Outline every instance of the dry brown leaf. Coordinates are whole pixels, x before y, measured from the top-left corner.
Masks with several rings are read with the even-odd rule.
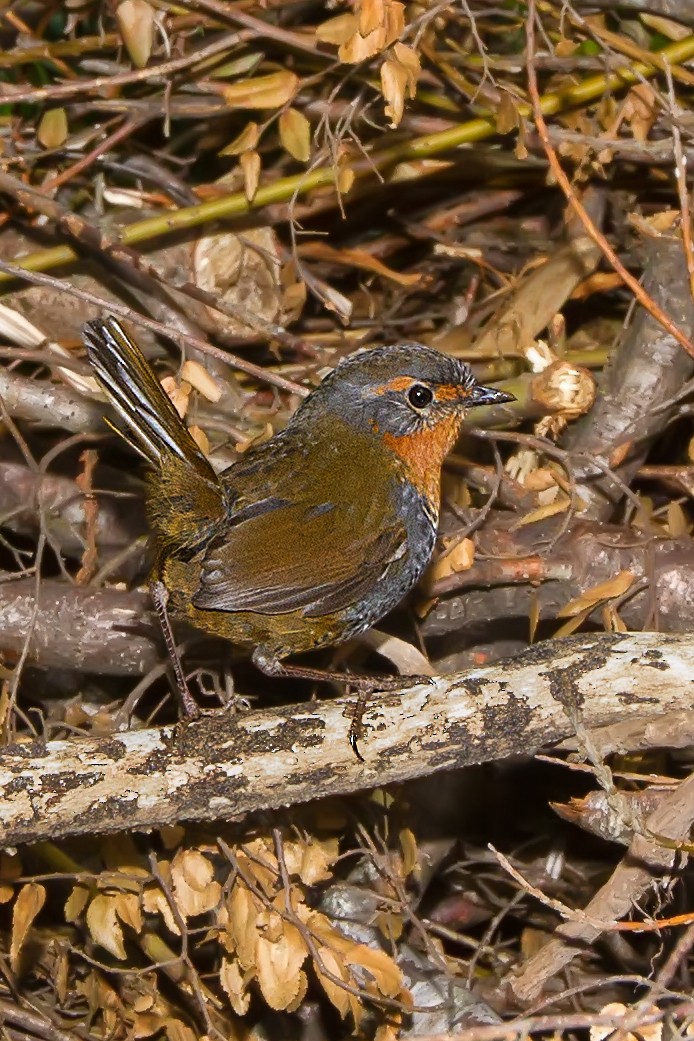
[[[244,179],[244,192],[249,202],[253,201],[258,188],[261,169],[261,159],[259,153],[254,150],[242,152],[239,161]]]
[[[185,836],[185,828],[180,825],[165,825],[159,831],[159,836],[166,851],[171,851],[181,844]]]
[[[307,162],[310,157],[311,149],[311,126],[309,121],[303,113],[293,108],[288,108],[283,111],[279,119],[279,134],[282,145],[287,152],[299,162]]]
[[[342,956],[354,947],[354,942],[339,932],[330,920],[322,913],[308,909],[305,905],[298,905],[297,910],[298,917],[308,926],[313,937],[324,946],[328,946],[338,954]]]
[[[152,1010],[155,1002],[155,995],[151,993],[146,993],[134,998],[131,1003],[131,1007],[134,1012],[139,1013],[148,1012]]]
[[[648,82],[641,82],[631,88],[623,104],[622,111],[624,121],[630,126],[635,140],[642,144],[646,141],[657,118],[659,109],[654,89]]]
[[[70,954],[66,945],[55,944],[55,960],[52,967],[52,982],[55,989],[55,993],[59,1003],[64,1006],[70,989],[72,968]]]
[[[518,127],[520,118],[517,99],[507,90],[500,90],[499,102],[494,113],[497,131],[501,134],[507,134]]]
[[[297,281],[283,289],[282,295],[282,308],[289,317],[288,324],[297,319],[301,314],[307,298],[307,288],[305,282],[301,281]]]
[[[604,1041],[608,1037],[613,1041],[661,1041],[663,1034],[663,1022],[659,1021],[651,1024],[640,1025],[635,1032],[627,1031],[619,1028],[616,1021],[614,1025],[595,1025],[590,1028],[590,1041]],[[619,1017],[626,1017],[634,1011],[624,1004],[617,1002],[610,1002],[602,1007],[599,1011],[600,1016],[612,1016],[617,1021]],[[658,1012],[657,1006],[651,1006],[643,1011],[645,1015],[651,1015]]]
[[[249,970],[255,968],[255,954],[258,937],[257,926],[258,919],[263,909],[259,900],[242,883],[238,882],[233,888],[228,903],[228,917],[226,931],[226,936],[231,950],[235,950],[242,970]]]
[[[329,868],[337,858],[339,851],[339,840],[336,836],[322,841],[314,838],[310,839],[303,847],[301,862],[298,869],[298,875],[304,884],[310,886],[322,881],[326,881],[332,877],[332,872]]]
[[[212,863],[197,849],[178,850],[171,864],[171,877],[173,892],[177,907],[185,918],[196,916],[213,910],[219,902],[221,894],[221,886],[214,878],[214,869]]]
[[[576,42],[563,37],[555,43],[555,53],[557,57],[570,57],[575,53],[579,46],[580,45]]]
[[[319,41],[339,46],[347,42],[354,35],[357,30],[357,20],[354,14],[349,13],[345,13],[336,16],[317,26],[316,31],[316,36]]]
[[[403,114],[405,97],[412,99],[416,96],[416,88],[421,69],[419,58],[416,52],[411,48],[401,43],[396,43],[393,48],[395,58],[385,61],[381,68],[381,82],[382,92],[386,101],[385,114],[391,121],[391,126],[395,127],[400,123]]]
[[[548,943],[548,935],[546,931],[529,927],[524,927],[521,933],[520,942],[520,947],[522,954],[524,960],[529,959]]]
[[[427,577],[428,589],[438,580],[470,569],[474,563],[475,549],[473,540],[465,538],[457,542],[438,557],[428,571]]]
[[[95,942],[101,946],[119,960],[126,960],[123,932],[119,920],[117,910],[117,899],[123,894],[116,894],[98,893],[90,903],[86,915],[86,922],[90,933]]]
[[[361,0],[357,6],[358,12],[358,30],[361,35],[365,37],[377,28],[384,24],[385,20],[386,0]]]
[[[117,893],[115,897],[116,911],[120,920],[124,924],[129,926],[138,934],[142,931],[143,925],[143,920],[139,896],[134,893]]]
[[[397,0],[386,0],[385,7],[385,34],[386,32],[385,46],[389,46],[399,40],[405,29],[405,5]]]
[[[401,939],[404,929],[404,923],[403,916],[391,911],[382,911],[376,917],[376,925],[389,944],[395,944]]]
[[[13,907],[12,920],[12,929],[10,951],[10,966],[16,974],[19,970],[20,955],[34,920],[44,905],[46,898],[46,892],[45,887],[35,882],[25,884],[20,890]]]
[[[514,531],[524,526],[541,521],[567,511],[570,505],[570,499],[567,497],[562,497],[527,513],[512,525],[510,526],[509,530]]]
[[[385,28],[379,28],[370,33],[367,37],[363,37],[359,32],[355,32],[351,38],[339,47],[338,57],[341,62],[352,64],[356,64],[366,60],[382,52],[386,46],[386,33]]]
[[[407,71],[401,63],[391,60],[385,60],[381,66],[380,75],[382,93],[386,102],[385,109],[385,114],[390,126],[394,128],[398,126],[402,118],[404,110],[405,94],[409,77]]]
[[[169,1041],[198,1041],[198,1035],[191,1027],[176,1017],[169,1017],[164,1021],[163,1026]]]
[[[271,931],[258,937],[256,953],[256,967],[258,983],[265,999],[270,1007],[278,1011],[284,1010],[294,1004],[300,991],[305,985],[305,973],[299,972],[308,954],[305,942],[297,927],[277,916],[280,926],[279,935],[271,939]]]
[[[227,958],[223,958],[220,972],[220,984],[227,995],[234,1011],[240,1016],[246,1015],[250,1005],[251,996],[247,989],[247,975],[242,975],[237,961]]]
[[[123,42],[134,65],[138,68],[144,68],[147,64],[151,55],[154,36],[155,13],[153,7],[145,0],[124,0],[116,10],[116,17]]]
[[[342,165],[339,169],[336,180],[336,187],[339,194],[346,195],[351,189],[355,180],[355,175],[354,170],[350,167]]]
[[[326,995],[343,1018],[345,1018],[350,1010],[354,1011],[354,1005],[358,1005],[355,998],[346,990],[341,987],[321,971],[318,965],[314,960],[314,966],[317,977]],[[317,953],[324,968],[335,977],[347,984],[353,984],[343,962],[327,947],[319,947]]]
[[[557,488],[556,476],[552,470],[546,467],[542,467],[538,466],[523,476],[520,482],[526,488],[530,491],[539,492]]]
[[[243,80],[222,87],[221,92],[227,105],[232,108],[253,109],[269,109],[281,107],[292,100],[298,89],[299,79],[294,73],[287,69],[267,75]]]
[[[191,388],[187,382],[179,382],[174,376],[167,376],[160,381],[162,388],[170,399],[180,417],[183,419],[188,411]]]
[[[168,929],[175,935],[180,935],[180,930],[173,913],[169,900],[166,895],[159,886],[149,886],[143,891],[142,902],[145,913],[152,914],[160,913]],[[160,871],[162,866],[162,861],[159,865]]]
[[[281,907],[284,903],[284,894],[280,894],[280,908],[274,909],[265,908],[258,917],[257,928],[264,938],[271,942],[276,942],[282,937],[284,928],[284,921],[281,911]]]
[[[679,503],[673,501],[668,504],[667,513],[667,525],[669,533],[672,538],[686,537],[689,533],[690,529],[690,524],[686,514]]]
[[[400,674],[404,676],[421,675],[436,676],[437,672],[435,668],[422,652],[412,644],[401,638],[372,629],[360,637],[360,642],[371,648],[394,665]]]
[[[149,1037],[163,1030],[165,1018],[161,1012],[147,1012],[137,1013],[134,1019],[130,1035],[133,1039],[137,1039]]]
[[[339,44],[338,56],[341,61],[348,63],[361,62],[382,52],[389,46],[399,39],[404,29],[404,5],[396,0],[361,0],[357,7],[356,17],[352,16],[351,21],[334,19],[320,27],[319,38],[327,41]]]
[[[188,427],[188,432],[191,437],[205,456],[208,457],[210,453],[210,445],[209,440],[204,430],[199,426],[194,424]]]
[[[353,303],[351,299],[326,282],[320,282],[320,290],[323,306],[328,310],[335,312],[342,322],[346,324],[351,317],[353,309]],[[318,285],[318,280],[314,277],[314,283]]]
[[[629,213],[627,218],[629,223],[639,231],[650,238],[658,238],[663,233],[669,232],[680,219],[681,215],[680,210],[670,209],[657,212],[646,217],[636,212]]]
[[[99,1013],[102,1018],[101,1026],[105,1036],[110,1037],[122,1034],[124,1025],[123,1004],[115,989],[109,984],[101,973],[92,970],[84,979],[77,979],[74,984],[74,989],[78,995],[83,995],[88,1003],[92,1015]]]
[[[413,90],[416,86],[417,80],[421,71],[421,63],[418,53],[411,47],[398,41],[393,44],[393,52],[396,58],[408,71]],[[409,96],[414,97],[414,92]]]
[[[232,142],[219,152],[219,156],[234,155],[238,155],[247,150],[252,150],[257,148],[260,136],[260,130],[258,124],[254,122],[249,122],[237,137]]]
[[[274,897],[279,883],[279,867],[273,847],[270,840],[261,837],[244,844],[243,852],[239,854],[239,861],[244,870],[244,874],[250,874],[261,887],[268,897]]]
[[[181,369],[181,378],[188,383],[209,401],[215,403],[221,399],[222,391],[218,384],[204,367],[199,362],[192,360],[186,360]]]
[[[587,609],[592,610],[603,601],[621,596],[628,590],[635,580],[634,574],[627,570],[623,570],[613,577],[586,590],[563,606],[557,613],[557,617],[568,618],[577,615]]]
[[[540,618],[540,608],[538,595],[536,590],[532,590],[529,611],[529,642],[532,643],[534,642]]]
[[[64,909],[64,915],[66,922],[76,922],[82,913],[87,904],[91,892],[87,886],[78,884],[73,887],[66,901]]]
[[[576,632],[590,615],[595,607],[589,607],[570,619],[557,629],[554,634],[554,638],[558,638],[568,636]]]
[[[417,869],[418,865],[418,850],[417,841],[413,831],[409,828],[402,828],[399,834],[399,841],[402,853],[402,873],[405,878]]]
[[[628,631],[626,625],[616,609],[612,606],[608,604],[603,607],[602,612],[603,626],[606,632],[626,633]]]
[[[338,249],[324,242],[316,241],[300,245],[299,255],[347,266],[352,266],[381,275],[400,285],[407,287],[421,284],[423,276],[417,273],[406,273],[397,271],[388,267],[375,257],[364,250],[356,248],[348,248]]]
[[[386,952],[369,947],[364,944],[354,944],[350,950],[345,953],[345,962],[350,965],[358,965],[372,976],[381,994],[388,997],[396,997],[403,990],[403,977],[401,971],[392,958]]]
[[[401,1018],[399,1014],[392,1011],[388,1014],[393,1022],[382,1024],[378,1027],[374,1036],[374,1041],[396,1041],[400,1038],[401,1024]]]
[[[130,926],[136,933],[140,933],[143,927],[143,922],[139,898],[135,893],[114,892],[98,894],[90,903],[86,916],[87,925],[94,940],[119,959],[125,959],[124,937],[120,923]]]
[[[273,228],[266,226],[247,228],[240,234],[220,230],[200,237],[193,248],[193,273],[195,283],[219,299],[230,313],[222,314],[210,307],[206,308],[206,320],[225,340],[229,337],[246,336],[261,327],[267,322],[284,324],[286,317],[281,308],[281,292],[280,275],[282,260],[279,238]],[[238,305],[255,316],[250,326],[234,313]],[[240,167],[236,167],[236,181],[229,177],[225,183],[237,189],[240,176]],[[235,381],[232,376],[230,383],[233,392]]]
[[[290,877],[298,877],[307,885],[312,885],[320,881],[324,881],[332,877],[332,872],[328,869],[337,857],[339,852],[339,842],[337,838],[321,841],[311,836],[301,840],[285,842],[283,849],[286,868]]]
[[[297,1011],[301,1006],[305,998],[308,988],[308,979],[304,970],[300,970],[297,981],[297,992],[293,1001],[287,1006],[286,1011],[290,1013]]]
[[[51,149],[60,147],[68,137],[68,125],[66,111],[62,108],[54,108],[44,112],[37,129],[37,139],[44,148]]]

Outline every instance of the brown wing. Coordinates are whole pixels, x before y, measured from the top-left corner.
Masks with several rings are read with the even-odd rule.
[[[358,601],[377,581],[405,543],[404,527],[395,525],[366,532],[360,518],[343,504],[322,503],[317,507],[275,501],[268,511],[252,516],[231,528],[217,546],[211,548],[205,559],[199,589],[192,601],[197,608],[230,611],[253,611],[264,614],[278,614],[301,609],[310,616],[332,613]]]
[[[282,461],[283,482],[263,472],[266,462],[262,457],[227,472],[231,495],[237,494],[228,529],[208,549],[203,564],[199,588],[192,602],[199,609],[279,614],[302,609],[307,616],[327,615],[357,602],[375,585],[390,564],[404,554],[407,533],[395,506],[395,487],[390,481],[376,477],[374,468],[383,466],[383,458],[365,457],[372,445],[362,445],[356,461],[330,450],[329,444],[319,461],[313,458],[307,467],[305,450],[289,451]],[[277,483],[287,494],[268,494]],[[365,481],[364,472],[375,476]],[[269,467],[278,461],[267,460]]]

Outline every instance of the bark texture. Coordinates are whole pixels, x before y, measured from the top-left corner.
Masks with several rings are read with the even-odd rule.
[[[611,635],[597,634],[541,644],[515,659],[463,675],[442,677],[400,693],[374,697],[365,717],[366,730],[361,746],[366,762],[358,763],[346,740],[352,700],[319,701],[235,717],[216,712],[189,726],[150,728],[95,738],[26,742],[5,748],[0,761],[0,823],[3,846],[61,836],[129,829],[145,829],[185,820],[214,820],[359,790],[539,749],[574,733],[573,718],[592,728],[640,716],[644,726],[667,711],[681,711],[690,706],[694,689],[694,641],[691,637],[650,634]]]

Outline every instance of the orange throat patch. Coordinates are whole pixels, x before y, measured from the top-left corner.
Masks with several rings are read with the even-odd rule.
[[[446,456],[456,441],[462,422],[462,416],[453,414],[440,420],[432,427],[426,427],[416,433],[398,436],[387,433],[383,436],[384,443],[405,465],[407,477],[420,494],[438,511],[440,500],[441,468]]]

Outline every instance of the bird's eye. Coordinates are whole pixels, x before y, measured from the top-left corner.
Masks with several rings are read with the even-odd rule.
[[[418,384],[414,384],[410,389],[408,393],[408,402],[415,408],[422,409],[429,405],[433,399],[433,393],[428,387]]]

